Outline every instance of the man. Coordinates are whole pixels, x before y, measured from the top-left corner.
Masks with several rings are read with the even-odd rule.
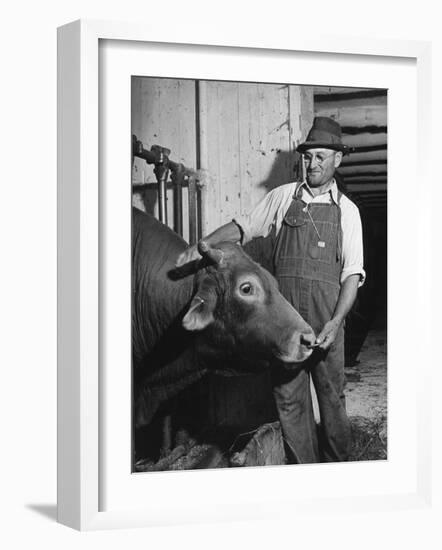
[[[357,207],[338,190],[334,175],[348,149],[342,142],[341,129],[337,122],[327,117],[316,117],[305,143],[298,146],[297,151],[303,154],[306,170],[306,181],[286,184],[271,191],[248,216],[234,220],[218,229],[206,238],[212,244],[223,241],[246,242],[255,237],[267,236],[273,228],[277,235],[274,253],[275,274],[282,293],[309,323],[317,335],[313,353],[309,359],[292,370],[276,368],[274,378],[274,393],[285,442],[288,461],[294,463],[305,463],[348,460],[351,444],[350,424],[345,409],[344,384],[344,319],[354,303],[358,288],[364,281],[361,219]],[[313,380],[320,412],[320,431],[318,435],[314,418],[310,388],[310,376]],[[197,257],[196,247],[191,247],[178,258],[179,266]]]

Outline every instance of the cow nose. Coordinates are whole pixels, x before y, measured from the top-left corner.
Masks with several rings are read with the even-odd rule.
[[[303,332],[296,331],[292,334],[284,347],[284,352],[280,355],[280,359],[285,363],[299,363],[304,361],[313,353],[311,347],[315,340],[315,334],[311,330]]]
[[[309,332],[305,332],[300,335],[300,344],[309,348],[313,346],[315,343],[316,338],[314,333],[311,331],[307,331]]]

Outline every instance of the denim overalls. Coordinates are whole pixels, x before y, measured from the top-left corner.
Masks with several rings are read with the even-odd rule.
[[[347,461],[351,443],[350,424],[345,410],[344,385],[344,330],[342,325],[335,341],[327,351],[316,349],[310,358],[294,370],[275,369],[274,393],[286,446],[288,463],[308,463],[322,461]],[[275,273],[281,292],[311,326],[317,335],[332,317],[337,303],[340,290],[342,235],[340,201],[342,195],[338,191],[338,203],[312,203],[308,206],[300,198],[301,190],[298,186],[279,233],[274,252]],[[311,375],[318,399],[321,425],[318,435],[313,414],[309,375]]]

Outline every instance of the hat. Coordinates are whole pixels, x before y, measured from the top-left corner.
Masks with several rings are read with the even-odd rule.
[[[309,132],[305,142],[299,145],[296,150],[300,153],[303,153],[307,150],[313,148],[325,148],[340,151],[344,154],[350,153],[351,148],[342,143],[342,133],[340,125],[333,119],[328,117],[315,117],[313,123],[312,127]]]

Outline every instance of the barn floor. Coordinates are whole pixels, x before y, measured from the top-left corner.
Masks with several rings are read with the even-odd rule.
[[[385,329],[370,331],[358,357],[359,363],[350,368],[346,368],[347,385],[346,386],[346,398],[347,410],[350,416],[358,415],[374,419],[387,415],[387,341]]]
[[[374,460],[387,458],[387,333],[385,328],[378,328],[369,332],[359,355],[357,364],[346,370],[347,383],[346,388],[346,403],[353,430],[354,446],[352,454],[352,460]]]

